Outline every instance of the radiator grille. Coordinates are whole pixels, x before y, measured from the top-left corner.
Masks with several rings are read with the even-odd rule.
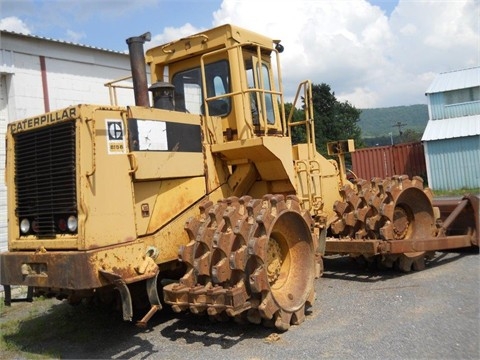
[[[32,225],[31,233],[40,237],[52,237],[57,234],[68,233],[63,225],[68,217],[77,214],[76,183],[75,155],[76,151],[75,126],[74,120],[25,132],[15,135],[15,172],[16,194],[16,214],[20,220],[28,219]]]

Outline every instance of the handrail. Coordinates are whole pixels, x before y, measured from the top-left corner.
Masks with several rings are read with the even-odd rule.
[[[204,101],[205,115],[206,119],[210,117],[208,106],[208,102],[214,100],[222,98],[232,98],[238,95],[242,95],[246,103],[250,101],[249,98],[245,99],[251,93],[260,93],[261,100],[262,116],[259,117],[260,126],[264,129],[264,134],[268,134],[268,125],[266,113],[266,106],[265,94],[271,94],[279,97],[280,103],[279,110],[280,112],[281,124],[284,134],[285,132],[285,121],[283,105],[284,104],[283,93],[281,88],[280,67],[277,65],[277,76],[272,80],[278,80],[280,90],[276,90],[275,81],[271,85],[272,89],[266,89],[262,87],[258,88],[244,88],[242,83],[240,91],[230,92],[217,96],[209,97],[205,96],[203,100]],[[262,50],[270,51],[276,53],[278,63],[278,51],[252,42],[247,42],[245,43],[237,44],[224,48],[218,49],[202,55],[200,58],[200,68],[202,80],[202,90],[205,95],[207,93],[206,84],[204,80],[206,78],[205,69],[205,58],[214,56],[222,52],[227,52],[235,48],[242,48],[246,46],[256,47],[256,54],[259,60],[259,65],[261,70],[262,62],[261,55]],[[247,121],[245,123],[249,130],[252,137],[255,136],[254,126]],[[263,72],[261,71],[259,73],[260,78],[259,82],[263,87]]]
[[[129,160],[131,169],[127,172],[131,175],[135,174],[138,169],[138,164],[136,160],[135,154],[132,153],[132,152],[128,152],[130,153],[127,153],[127,157]]]
[[[86,171],[85,176],[88,178],[92,176],[96,171],[96,154],[95,129],[95,119],[93,118],[89,118],[85,120],[85,122],[89,131],[92,141],[91,158],[92,164],[92,168],[90,171]],[[91,127],[87,124],[91,123],[92,125]]]
[[[133,89],[133,85],[129,86],[125,85],[116,85],[116,83],[127,80],[132,78],[132,75],[131,75],[114,80],[113,80],[104,84],[105,87],[108,87],[109,91],[110,103],[110,105],[114,106],[118,105],[118,102],[116,90],[118,88],[129,89]]]
[[[294,126],[305,125],[306,133],[306,139],[308,147],[308,158],[313,159],[315,155],[316,151],[315,135],[313,102],[312,85],[310,80],[304,80],[299,84],[294,100],[293,104],[288,117],[287,122],[289,129],[293,128]],[[293,113],[296,108],[296,104],[302,89],[303,89],[303,98],[305,99],[304,108],[305,120],[292,122]]]

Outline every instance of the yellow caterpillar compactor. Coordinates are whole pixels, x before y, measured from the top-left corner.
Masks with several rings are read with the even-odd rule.
[[[310,81],[300,84],[295,98],[304,100],[305,120],[295,122],[285,113],[279,59],[283,47],[280,42],[232,25],[225,25],[144,51],[150,33],[128,39],[136,106],[78,105],[10,123],[7,135],[6,181],[8,190],[8,252],[0,254],[1,278],[7,305],[12,302],[11,285],[28,286],[27,301],[38,295],[56,296],[75,303],[87,298],[119,303],[125,320],[132,320],[135,303],[148,300],[138,324],[143,326],[161,306],[160,297],[176,311],[188,310],[217,319],[231,317],[239,321],[269,324],[282,331],[305,320],[305,309],[314,302],[314,279],[322,275],[324,254],[348,254],[406,271],[423,268],[425,256],[435,250],[470,246],[479,244],[478,198],[470,195],[456,202],[433,203],[432,193],[418,177],[395,176],[391,178],[348,181],[345,176],[344,153],[354,151],[353,140],[328,143],[329,152],[338,160],[329,160],[316,153]],[[292,146],[290,134],[292,126],[304,126],[307,142]],[[148,88],[146,64],[151,72],[151,84]]]

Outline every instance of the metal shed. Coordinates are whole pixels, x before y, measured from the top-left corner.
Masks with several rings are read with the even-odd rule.
[[[430,187],[435,190],[480,189],[480,66],[468,69],[460,70],[439,74],[432,83],[426,92],[429,110],[429,121],[422,137],[424,143],[428,182]]]

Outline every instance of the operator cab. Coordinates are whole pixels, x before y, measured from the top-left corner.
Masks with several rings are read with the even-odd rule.
[[[278,42],[247,30],[230,25],[225,25],[173,42],[150,49],[146,54],[146,60],[150,67],[153,83],[170,83],[174,91],[173,110],[201,115],[204,119],[205,132],[209,134],[205,139],[210,143],[220,143],[268,135],[282,136],[286,133],[284,109],[280,81],[279,67],[272,65],[272,55],[276,55],[273,60],[278,65],[278,54],[282,49]]]

